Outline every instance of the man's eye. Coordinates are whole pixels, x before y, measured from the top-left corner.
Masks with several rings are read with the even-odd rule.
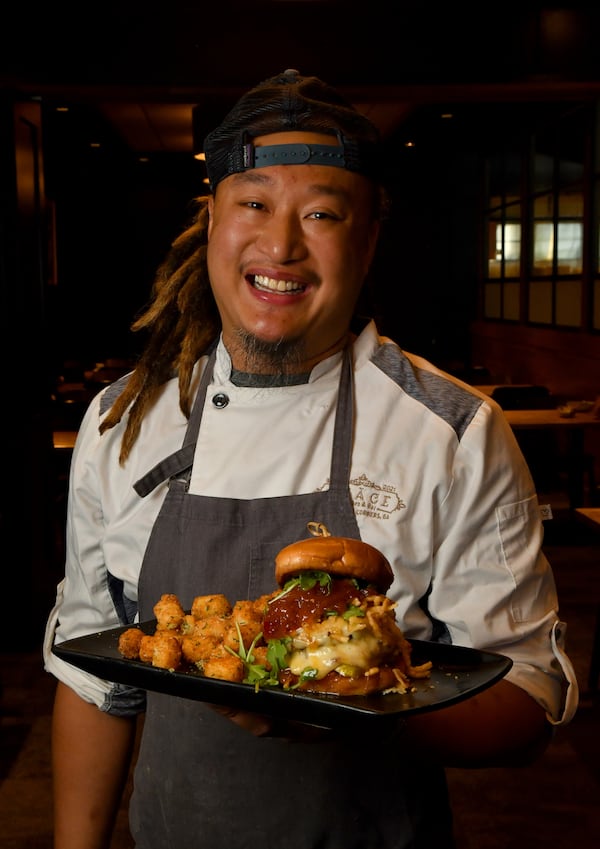
[[[308,216],[311,218],[317,220],[328,220],[335,221],[339,220],[339,216],[336,215],[330,212],[320,211],[315,211]]]
[[[264,208],[264,204],[260,202],[256,201],[248,201],[243,204],[252,209],[259,209],[259,210]]]

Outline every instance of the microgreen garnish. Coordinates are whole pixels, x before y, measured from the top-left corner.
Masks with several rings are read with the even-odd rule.
[[[365,617],[365,612],[360,606],[350,605],[342,615],[342,617],[346,620],[353,617]]]
[[[287,637],[276,639],[270,639],[267,643],[267,659],[273,671],[277,673],[281,671],[287,667],[287,661],[291,639]]]
[[[299,680],[298,684],[302,683],[303,681],[316,679],[318,674],[318,670],[313,667],[307,667],[300,673]]]
[[[255,690],[265,686],[279,686],[279,672],[287,666],[286,660],[288,654],[289,638],[268,641],[267,658],[270,668],[263,664],[255,663],[255,658],[253,652],[257,643],[262,637],[262,632],[256,635],[248,649],[245,648],[238,621],[235,622],[238,637],[239,647],[237,652],[229,646],[225,646],[226,650],[233,655],[240,658],[244,664],[246,673],[244,679],[244,683],[255,685]]]
[[[282,591],[269,601],[270,604],[283,597],[296,587],[298,587],[303,590],[311,589],[318,584],[322,587],[326,588],[328,593],[330,590],[332,579],[330,574],[323,571],[315,570],[302,573],[296,577],[291,579],[285,583]]]

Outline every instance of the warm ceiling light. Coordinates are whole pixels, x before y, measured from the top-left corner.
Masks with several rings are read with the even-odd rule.
[[[195,154],[194,153],[194,158],[201,161],[205,161],[206,157],[204,152],[199,152]]]

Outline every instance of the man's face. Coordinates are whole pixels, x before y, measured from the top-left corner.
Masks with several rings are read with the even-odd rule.
[[[248,363],[240,343],[240,331],[255,338],[267,348],[281,342],[295,344],[302,353],[297,370],[304,370],[345,345],[350,320],[375,248],[379,226],[373,216],[374,188],[366,178],[337,167],[314,165],[286,165],[266,167],[232,175],[221,182],[209,203],[208,268],[212,287],[223,325],[223,336],[236,368],[248,368]],[[301,132],[285,132],[261,137],[255,140],[256,145],[303,143],[337,143],[331,136]]]

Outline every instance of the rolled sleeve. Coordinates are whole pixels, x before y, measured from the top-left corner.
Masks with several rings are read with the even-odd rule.
[[[104,711],[120,715],[131,715],[144,709],[144,693],[97,677],[62,660],[53,653],[53,646],[67,640],[99,632],[125,624],[119,612],[124,607],[117,604],[104,556],[105,518],[100,505],[99,486],[92,458],[99,439],[97,427],[97,406],[93,403],[82,424],[73,456],[69,485],[69,504],[67,516],[65,576],[58,585],[54,606],[47,620],[43,646],[44,667],[47,671],[72,689],[83,699]]]
[[[542,549],[543,529],[539,506],[531,477],[512,434],[491,408],[484,408],[474,422],[457,453],[452,490],[444,506],[429,605],[434,617],[445,623],[454,643],[505,654],[514,661],[506,679],[526,690],[544,709],[552,725],[566,724],[573,717],[578,701],[578,687],[573,667],[564,650],[566,627],[559,619],[557,592],[551,567]]]

